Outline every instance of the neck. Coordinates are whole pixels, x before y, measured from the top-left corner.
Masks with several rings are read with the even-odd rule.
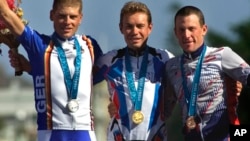
[[[201,53],[203,49],[205,46],[204,42],[196,51],[192,52],[185,52],[184,50],[184,55],[185,57],[190,59],[194,59],[201,55]]]
[[[70,41],[75,39],[75,35],[69,38],[64,38],[60,36],[60,35],[55,32],[54,31],[53,36],[57,39],[58,39],[62,41],[68,41],[66,40]]]
[[[129,55],[134,56],[142,56],[143,55],[145,51],[148,46],[146,45],[144,46],[143,46],[139,48],[132,48],[128,47],[127,46],[128,50]]]

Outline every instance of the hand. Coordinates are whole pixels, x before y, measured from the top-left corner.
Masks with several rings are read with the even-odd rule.
[[[232,78],[226,75],[225,78],[225,82],[227,90],[227,92],[237,96],[240,96],[241,91],[243,86],[242,86],[241,82],[233,80]]]
[[[117,113],[117,110],[115,105],[111,100],[110,103],[108,105],[108,111],[111,119],[114,115],[118,114]]]
[[[8,51],[10,60],[9,61],[12,67],[15,68],[19,67],[22,71],[26,71],[28,73],[32,72],[31,71],[31,67],[29,62],[23,55],[14,53],[10,50]]]
[[[82,38],[85,42],[86,40],[86,46],[87,44],[91,57],[93,64],[94,62],[94,47],[93,46],[90,38],[86,38],[88,37],[84,35]]]
[[[225,76],[225,80],[227,95],[227,103],[228,113],[230,116],[229,115],[230,123],[230,124],[237,125],[241,124],[240,123],[240,122],[237,116],[237,112],[238,98],[240,95],[242,88],[242,84],[238,81],[233,80],[233,79],[228,76]]]
[[[90,38],[86,38],[88,37],[84,35],[83,38],[84,41],[86,41],[86,45],[89,47],[92,47],[93,49],[92,43]]]
[[[240,96],[242,90],[242,86],[243,87],[241,82],[237,81],[236,82],[236,95],[239,96]]]

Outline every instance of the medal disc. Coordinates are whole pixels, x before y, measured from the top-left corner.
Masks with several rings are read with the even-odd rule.
[[[135,124],[139,124],[144,120],[144,116],[142,112],[140,111],[135,111],[132,115],[132,120]]]
[[[70,100],[67,105],[69,111],[71,112],[75,112],[79,109],[79,105],[77,101],[78,100]]]
[[[186,121],[186,125],[189,130],[194,129],[195,129],[196,125],[196,124],[195,120],[193,116],[189,116],[191,117],[188,117]]]

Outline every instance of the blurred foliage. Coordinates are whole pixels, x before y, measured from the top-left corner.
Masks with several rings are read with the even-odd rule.
[[[0,117],[0,131],[5,128],[6,125],[4,120],[3,117]]]
[[[174,14],[177,10],[177,9],[181,8],[181,4],[177,2],[174,2],[169,5],[168,4],[167,11],[167,12],[174,13],[171,15],[173,15],[171,19],[170,20],[172,23],[169,29],[168,28],[166,39],[167,49],[176,56],[181,54],[182,52],[181,48],[180,48],[174,33]]]

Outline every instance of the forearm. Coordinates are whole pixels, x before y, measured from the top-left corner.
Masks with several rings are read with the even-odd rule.
[[[7,1],[5,0],[0,0],[0,11],[2,15],[2,11],[4,11],[6,7],[8,7]]]
[[[7,0],[0,0],[0,18],[5,24],[8,29],[15,35],[21,35],[24,29],[24,25],[25,26],[22,21],[12,9],[10,9],[6,1]]]
[[[28,73],[31,73],[31,67],[28,61],[23,65],[23,69],[22,67],[23,71],[24,71]]]

